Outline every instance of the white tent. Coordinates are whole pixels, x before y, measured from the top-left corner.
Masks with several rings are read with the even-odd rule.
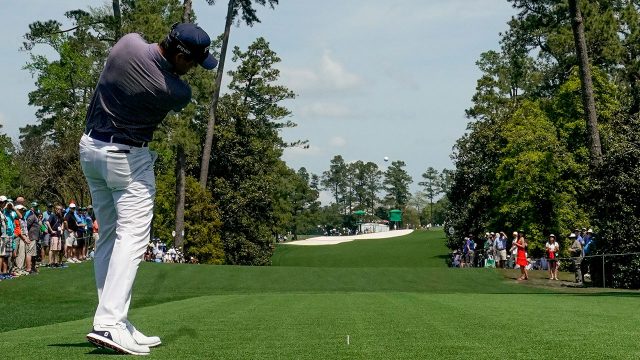
[[[385,232],[389,231],[389,226],[384,224],[372,223],[364,223],[360,225],[360,233],[372,233]]]

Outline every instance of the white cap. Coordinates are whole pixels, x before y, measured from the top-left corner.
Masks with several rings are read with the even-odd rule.
[[[27,208],[25,207],[21,204],[19,204],[15,206],[15,209],[18,210],[24,210]]]
[[[75,203],[71,203],[70,205],[69,203],[69,208],[76,208],[76,204]]]
[[[576,237],[575,233],[571,233],[569,236],[569,238],[576,238]]]
[[[591,228],[587,230],[587,233],[593,233],[593,231]],[[1,198],[0,196],[0,200],[1,202]]]
[[[1,195],[0,198],[0,202],[4,202],[7,201],[8,198],[4,195]]]

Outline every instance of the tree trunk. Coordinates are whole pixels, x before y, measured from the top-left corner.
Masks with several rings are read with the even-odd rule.
[[[184,238],[183,234],[184,230],[184,217],[186,197],[186,186],[185,182],[186,172],[186,155],[183,146],[179,139],[176,150],[176,194],[175,217],[175,229],[174,246],[177,248],[182,249]],[[192,5],[190,0],[184,0],[183,9],[182,21],[186,23],[190,22]]]
[[[176,248],[182,248],[184,238],[183,234],[184,230],[184,220],[186,196],[186,186],[185,181],[186,173],[185,169],[186,163],[186,155],[182,144],[177,144],[176,157],[177,161],[176,166],[176,205],[175,209],[176,213],[175,232],[174,244]]]
[[[591,161],[592,166],[600,166],[602,163],[602,155],[599,132],[597,124],[597,117],[593,89],[592,79],[590,69],[585,37],[583,18],[579,7],[578,0],[569,0],[569,8],[576,50],[576,55],[578,62],[580,73],[582,96],[584,110],[586,119],[589,138]]]
[[[183,5],[183,9],[182,22],[185,23],[190,23],[191,21],[192,5],[192,1],[190,0],[184,0]]]
[[[223,76],[225,59],[229,40],[230,31],[233,20],[233,12],[235,0],[229,0],[222,45],[221,50],[220,57],[217,69],[216,80],[209,115],[206,137],[202,156],[200,177],[199,182],[202,188],[206,188],[209,170],[209,164],[211,156],[213,138],[213,134],[215,123],[215,114],[221,90],[221,81]]]
[[[433,226],[433,202],[431,198],[430,201],[430,225]]]
[[[120,5],[119,0],[114,0],[112,1],[112,5],[114,16],[114,26],[115,40],[118,41],[122,35],[121,14]]]

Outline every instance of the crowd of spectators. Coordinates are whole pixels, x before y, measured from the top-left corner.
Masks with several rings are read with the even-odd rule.
[[[165,243],[160,241],[158,238],[154,238],[153,241],[148,244],[147,249],[144,255],[143,259],[148,262],[163,263],[197,263],[197,260],[195,258],[191,257],[187,260],[182,252],[174,247],[173,246],[169,248]]]
[[[92,206],[77,206],[75,202],[71,202],[67,205],[48,203],[43,207],[35,201],[27,205],[24,197],[18,197],[14,200],[2,195],[0,199],[0,280],[35,274],[43,267],[60,268],[92,259],[95,245],[99,238],[99,226],[94,214]],[[149,244],[144,256],[144,261],[167,263],[198,263],[197,259],[193,257],[186,259],[183,253],[174,247],[170,247],[156,238]]]
[[[93,247],[99,236],[98,224],[95,219],[91,205],[87,207],[78,207],[74,201],[65,206],[58,204],[47,203],[44,209],[36,202],[32,202],[28,205],[23,197],[17,197],[15,201],[3,195],[0,198],[0,280],[37,273],[39,268],[44,266],[54,268],[65,267],[70,263],[80,263],[87,260],[91,257]]]
[[[520,269],[521,274],[518,280],[528,280],[528,270],[535,269],[543,269],[548,271],[550,280],[558,280],[558,272],[560,245],[554,234],[549,234],[544,251],[544,256],[538,259],[532,259],[527,252],[528,246],[524,231],[514,231],[509,239],[505,232],[487,232],[483,238],[478,239],[472,234],[464,238],[460,248],[452,252],[451,264],[455,267],[491,267]],[[568,235],[570,245],[569,249],[570,259],[573,263],[575,271],[575,282],[581,285],[584,279],[582,261],[585,254],[589,254],[595,243],[592,229],[576,229]]]

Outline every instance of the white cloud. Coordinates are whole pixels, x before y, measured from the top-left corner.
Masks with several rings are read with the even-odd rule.
[[[324,118],[328,117],[333,118],[342,118],[351,115],[351,112],[349,108],[343,105],[334,103],[326,102],[317,102],[307,105],[303,105],[297,113],[302,117],[314,118],[319,117]]]
[[[320,67],[322,79],[329,87],[333,87],[337,89],[349,89],[358,87],[362,81],[356,74],[348,72],[341,63],[331,57],[331,51],[325,50],[321,60],[321,67]]]
[[[333,147],[343,147],[347,144],[347,140],[340,136],[333,136],[329,141],[329,145]]]
[[[341,62],[334,58],[329,50],[325,50],[319,61],[320,62],[310,67],[296,68],[280,66],[281,78],[284,84],[295,92],[300,93],[331,91],[345,91],[359,88],[363,82],[360,76],[348,70]]]
[[[331,204],[331,203],[335,201],[334,195],[329,192],[330,191],[323,190],[319,192],[319,201],[320,201],[322,205],[326,206]]]

